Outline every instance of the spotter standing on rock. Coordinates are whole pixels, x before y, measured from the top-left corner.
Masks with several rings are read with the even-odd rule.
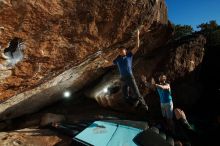
[[[157,89],[160,99],[161,109],[162,115],[166,120],[167,127],[169,130],[173,130],[173,103],[172,99],[171,92],[170,84],[168,83],[167,82],[167,77],[163,74],[159,76],[159,84],[156,84],[154,80],[153,79],[151,83],[149,83],[146,81],[146,77],[142,75],[141,77],[143,82],[144,82],[145,86],[149,88],[150,87],[154,87],[152,88]]]

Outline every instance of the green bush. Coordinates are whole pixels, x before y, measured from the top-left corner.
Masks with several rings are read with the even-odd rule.
[[[174,33],[173,37],[174,39],[178,39],[188,35],[191,35],[193,33],[193,29],[192,26],[188,25],[181,25],[177,24],[179,25],[174,25]]]

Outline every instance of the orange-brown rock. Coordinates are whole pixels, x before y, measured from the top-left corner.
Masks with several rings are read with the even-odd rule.
[[[16,117],[24,114],[33,112],[62,98],[62,92],[67,89],[73,92],[77,91],[104,73],[104,70],[100,68],[105,64],[104,59],[113,60],[116,56],[118,46],[130,46],[134,45],[132,40],[134,32],[139,28],[141,32],[141,40],[145,45],[148,44],[146,50],[152,50],[167,40],[170,33],[168,29],[167,9],[164,0],[117,0],[113,1],[105,0],[88,0],[82,1],[78,0],[74,1],[68,0],[39,1],[25,0],[4,0],[0,2],[0,43],[2,52],[8,47],[9,43],[13,38],[17,37],[22,39],[23,49],[23,59],[9,69],[3,55],[0,60],[0,84],[0,120]],[[155,33],[149,34],[149,29]]]
[[[10,146],[14,145],[15,146],[21,145],[44,146],[51,146],[58,145],[65,146],[70,145],[71,141],[71,139],[67,137],[59,135],[57,133],[47,129],[39,129],[35,128],[29,129],[31,128],[25,128],[27,129],[16,130],[18,131],[4,132],[0,132],[0,144],[6,146]]]

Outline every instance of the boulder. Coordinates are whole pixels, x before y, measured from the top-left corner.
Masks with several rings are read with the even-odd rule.
[[[48,113],[44,114],[41,118],[40,122],[40,126],[47,126],[48,124],[60,122],[65,121],[65,116],[61,115],[53,114],[51,113]]]
[[[78,1],[64,0],[43,1],[21,0],[5,0],[0,2],[0,32],[1,36],[0,41],[0,50],[3,54],[0,58],[0,120],[11,119],[25,114],[32,113],[61,99],[64,91],[69,90],[73,93],[78,91],[96,79],[103,75],[106,71],[102,67],[106,65],[105,59],[112,61],[116,57],[118,49],[117,48],[121,46],[130,47],[134,46],[134,33],[139,28],[141,32],[141,41],[143,46],[147,39],[150,43],[147,50],[153,50],[165,42],[170,34],[170,27],[167,16],[167,8],[164,0],[142,0],[138,1],[128,0],[117,0],[113,1],[93,0]],[[22,45],[22,58],[11,66],[7,66],[9,60],[5,59],[4,53],[11,43],[14,38],[20,38]],[[15,45],[13,49],[16,50],[18,46]]]

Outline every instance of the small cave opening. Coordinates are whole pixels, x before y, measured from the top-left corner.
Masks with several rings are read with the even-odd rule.
[[[4,51],[2,55],[7,61],[7,64],[5,65],[9,66],[13,66],[17,63],[22,60],[24,55],[23,56],[24,42],[21,38],[16,37],[12,39],[9,43],[8,47],[4,49]]]

